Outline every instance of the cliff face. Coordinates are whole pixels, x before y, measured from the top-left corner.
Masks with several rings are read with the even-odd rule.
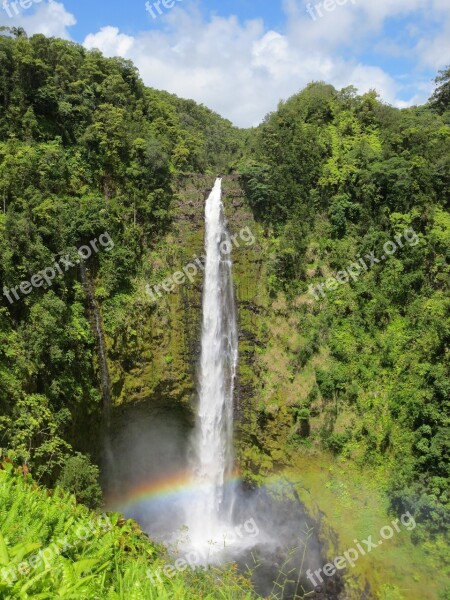
[[[172,207],[173,223],[167,235],[144,259],[141,278],[136,283],[136,291],[127,297],[121,325],[111,333],[108,324],[117,321],[117,303],[107,302],[103,305],[113,406],[146,402],[160,406],[180,408],[187,417],[194,405],[196,389],[196,371],[200,350],[201,306],[203,278],[202,263],[204,236],[204,205],[214,180],[213,176],[180,176]],[[314,385],[313,373],[294,365],[299,342],[299,324],[295,312],[279,299],[275,303],[269,298],[268,287],[270,279],[268,269],[271,253],[270,242],[262,227],[255,221],[237,176],[224,176],[223,181],[223,198],[228,225],[233,242],[232,259],[239,323],[239,366],[236,392],[237,456],[245,476],[255,480],[262,479],[275,468],[286,464],[293,446],[289,442],[294,430],[292,408],[304,401]],[[184,281],[177,285],[168,284],[168,278]],[[163,285],[174,289],[170,292],[165,291]]]
[[[118,322],[115,303],[106,302],[103,308],[113,404],[117,408],[132,404],[142,404],[172,411],[185,422],[192,421],[196,390],[196,373],[200,350],[202,288],[203,280],[202,262],[204,237],[204,205],[214,180],[213,176],[189,176],[180,178],[172,206],[173,224],[167,235],[144,259],[143,276],[136,283],[136,292],[128,297],[122,325],[112,335],[108,331],[109,322]],[[299,320],[295,310],[279,298],[274,303],[268,292],[271,249],[269,237],[254,219],[237,176],[224,176],[223,181],[223,198],[229,230],[233,241],[232,256],[239,325],[239,363],[235,410],[236,456],[244,478],[261,483],[276,470],[285,466],[295,454],[301,435],[297,435],[293,409],[304,402],[314,385],[313,372],[298,365],[296,359],[299,349]],[[171,293],[164,290],[163,283],[174,277],[183,283],[173,286]],[[312,419],[312,428],[321,427]]]
[[[201,271],[198,266],[195,277],[191,268],[186,283],[174,286],[173,292],[166,292],[161,284],[168,278],[194,261],[194,254],[198,257],[202,254],[203,236],[203,194],[208,180],[200,178],[182,181],[180,191],[175,197],[172,208],[174,215],[173,227],[161,242],[144,259],[142,276],[136,282],[136,291],[128,308],[128,316],[123,328],[108,339],[113,396],[115,405],[150,400],[154,397],[166,398],[167,402],[188,402],[195,390],[194,377],[195,364],[198,353],[199,326],[201,315]]]
[[[204,204],[215,177],[190,176],[180,177],[172,208],[173,224],[168,234],[144,259],[142,275],[136,283],[136,290],[128,299],[125,321],[111,333],[107,326],[115,317],[116,304],[107,301],[103,307],[108,349],[108,361],[114,405],[156,400],[186,404],[194,398],[196,385],[196,367],[200,351],[201,303],[203,276],[202,265],[204,233]],[[263,236],[260,227],[255,222],[243,195],[238,178],[230,176],[223,178],[223,200],[233,242],[232,254],[236,295],[240,322],[240,366],[236,409],[242,414],[244,401],[251,396],[255,387],[255,374],[252,367],[258,342],[259,315],[265,308],[267,296],[264,283]]]

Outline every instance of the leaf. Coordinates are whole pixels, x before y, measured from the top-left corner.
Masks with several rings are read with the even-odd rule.
[[[22,543],[13,547],[10,551],[11,555],[15,560],[16,563],[21,563],[24,557],[34,552],[38,549],[43,545],[40,543]]]
[[[100,563],[100,559],[83,559],[73,563],[73,568],[77,576],[79,576],[86,571],[91,569],[99,563]]]

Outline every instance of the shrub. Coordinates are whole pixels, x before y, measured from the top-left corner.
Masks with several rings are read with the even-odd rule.
[[[91,508],[98,508],[102,503],[102,492],[99,483],[99,468],[91,463],[89,457],[78,452],[76,455],[67,459],[57,482],[57,486],[74,495],[79,503],[81,503]]]

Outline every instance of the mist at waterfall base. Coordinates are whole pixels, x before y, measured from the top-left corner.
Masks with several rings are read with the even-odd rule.
[[[109,436],[109,447],[114,449],[106,467],[107,491],[116,499],[114,508],[137,520],[151,536],[165,543],[175,559],[183,558],[194,567],[236,561],[243,569],[250,568],[257,591],[267,597],[289,599],[313,589],[305,576],[306,569],[315,569],[323,564],[318,540],[311,522],[289,485],[278,482],[272,489],[247,490],[233,474],[233,431],[234,391],[238,359],[238,331],[232,272],[231,243],[222,203],[221,180],[217,179],[205,206],[205,242],[206,260],[203,290],[201,348],[198,370],[198,393],[197,418],[194,424],[181,407],[176,410],[161,399],[159,407],[154,402],[121,408],[122,415],[114,411]]]
[[[105,473],[105,488],[111,499],[108,509],[122,511],[127,518],[135,519],[151,537],[164,543],[173,550],[173,565],[178,558],[190,559],[194,567],[205,563],[205,558],[217,564],[235,560],[244,572],[247,565],[254,570],[253,579],[257,592],[267,598],[273,591],[284,600],[292,599],[296,583],[287,586],[283,596],[274,584],[281,570],[289,574],[288,579],[296,581],[300,569],[302,574],[301,582],[307,591],[313,587],[303,578],[307,569],[317,569],[327,562],[321,555],[321,546],[317,538],[317,524],[308,516],[300,503],[292,496],[289,484],[283,480],[274,479],[265,489],[251,489],[233,478],[228,485],[233,486],[235,497],[231,531],[240,527],[243,539],[236,533],[237,543],[232,544],[233,534],[219,544],[213,544],[207,556],[193,556],[185,538],[190,534],[185,528],[185,507],[190,504],[195,507],[200,492],[191,486],[187,454],[193,425],[186,413],[150,401],[112,411],[111,442],[114,453],[113,467]],[[256,525],[257,536],[253,526],[248,526],[250,533],[245,532],[245,524],[252,519]],[[307,543],[306,559],[302,564],[303,542]],[[310,538],[305,532],[314,529]],[[327,598],[338,598],[328,592]],[[282,575],[279,583],[285,583]]]
[[[166,544],[174,558],[171,564],[182,557],[196,567],[209,563],[218,564],[236,561],[244,573],[247,566],[254,571],[253,579],[257,592],[266,599],[272,592],[274,598],[293,599],[299,570],[302,574],[301,583],[306,591],[313,590],[305,575],[307,568],[315,570],[327,562],[321,555],[321,546],[317,538],[317,524],[306,513],[303,507],[293,495],[289,483],[276,477],[265,489],[251,489],[233,477],[228,484],[235,496],[232,519],[225,539],[217,540],[206,548],[191,547],[188,540],[189,532],[186,528],[185,507],[191,505],[194,509],[202,493],[192,485],[188,455],[193,424],[187,413],[169,406],[155,405],[154,400],[113,410],[111,430],[111,444],[114,454],[114,462],[104,474],[106,495],[111,498],[109,509],[123,512],[127,518],[135,519],[152,538]],[[278,579],[281,585],[287,579],[296,582],[286,586],[284,595],[274,583]],[[307,544],[306,557],[303,562],[303,543]],[[280,570],[288,576],[280,575]],[[305,534],[311,530],[313,535]],[[338,596],[328,595],[330,599]]]

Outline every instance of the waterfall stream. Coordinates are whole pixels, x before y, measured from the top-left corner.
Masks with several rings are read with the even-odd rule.
[[[205,215],[205,240],[206,260],[202,307],[201,355],[198,380],[198,417],[192,440],[192,469],[200,494],[194,506],[190,506],[186,518],[189,528],[189,536],[193,545],[199,547],[213,540],[223,540],[224,533],[231,524],[232,493],[226,485],[227,479],[233,469],[233,401],[238,355],[238,339],[236,310],[232,275],[231,242],[223,210],[221,181],[218,177],[211,193],[206,202]]]

